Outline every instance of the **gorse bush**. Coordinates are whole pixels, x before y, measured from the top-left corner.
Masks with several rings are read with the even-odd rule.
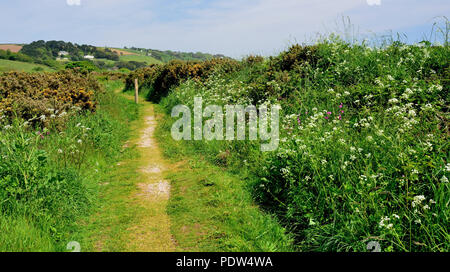
[[[147,86],[151,85],[158,72],[158,67],[160,66],[156,65],[153,64],[148,67],[143,68],[135,70],[128,75],[125,80],[125,90],[130,90],[134,89],[135,85],[135,79],[138,79],[138,82],[140,86]]]
[[[58,117],[63,117],[70,112],[76,110],[81,110],[94,111],[97,105],[96,96],[101,93],[101,87],[95,79],[89,75],[70,70],[54,73],[36,73],[32,74],[15,72],[6,73],[0,77],[0,109],[3,115],[10,118],[15,117],[21,118],[35,122],[47,123]]]
[[[87,61],[78,61],[74,62],[70,62],[65,65],[65,69],[79,69],[79,72],[86,73],[84,74],[88,73],[99,70],[98,69],[97,67],[93,62]]]
[[[251,186],[255,198],[265,209],[276,214],[281,222],[295,234],[297,247],[303,251],[366,251],[367,241],[378,240],[383,251],[448,251],[450,247],[448,228],[450,195],[448,179],[450,175],[448,111],[449,99],[449,64],[450,50],[448,46],[435,46],[425,42],[413,46],[397,42],[381,48],[369,47],[363,44],[351,45],[333,37],[311,46],[294,45],[287,51],[265,61],[248,59],[229,72],[217,70],[201,81],[191,79],[171,88],[171,92],[160,101],[168,113],[177,104],[193,105],[194,96],[201,96],[205,104],[225,105],[230,104],[279,104],[282,108],[280,146],[276,152],[260,153],[258,143],[247,141],[199,141],[187,142],[195,152],[201,152],[206,158],[243,176]]]
[[[312,67],[316,67],[318,63],[319,59],[321,60],[318,50],[318,46],[302,46],[297,44],[292,46],[288,51],[282,53],[276,58],[274,60],[271,65],[277,70],[285,71],[289,71],[293,69],[298,66],[301,66],[307,64],[311,65]]]
[[[134,81],[136,78],[139,80],[141,89],[148,91],[148,99],[152,101],[158,102],[161,98],[166,96],[171,88],[178,85],[183,81],[189,79],[198,80],[196,81],[207,79],[212,73],[212,72],[219,69],[226,73],[238,70],[240,65],[237,61],[222,58],[220,59],[214,59],[202,62],[188,62],[176,60],[164,65],[154,65],[148,68],[139,69],[129,75],[126,81],[126,90],[134,88]]]

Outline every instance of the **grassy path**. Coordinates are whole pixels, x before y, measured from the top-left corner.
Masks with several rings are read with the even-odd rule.
[[[163,171],[168,170],[168,164],[162,159],[160,150],[154,139],[154,132],[157,124],[155,118],[153,107],[149,102],[144,102],[143,111],[143,115],[145,120],[143,129],[137,144],[140,155],[140,160],[136,162],[139,166],[139,171],[143,177],[136,185],[138,189],[136,193],[130,196],[143,212],[136,222],[129,229],[129,244],[126,251],[151,251],[166,252],[175,250],[175,243],[170,232],[170,220],[166,210],[170,195],[170,184],[163,177]]]
[[[85,251],[126,252],[214,251],[250,251],[292,251],[291,238],[272,216],[263,213],[253,201],[246,184],[242,177],[230,174],[226,170],[207,162],[186,143],[174,141],[170,135],[170,118],[164,114],[159,106],[143,100],[139,106],[140,117],[131,124],[132,135],[129,141],[125,144],[121,162],[109,167],[110,171],[100,182],[100,206],[95,214],[83,223],[84,229],[79,240]],[[130,99],[135,99],[127,94],[120,94]]]
[[[150,102],[142,101],[140,105],[140,117],[132,123],[132,134],[130,139],[123,148],[124,158],[120,163],[111,167],[111,171],[101,182],[99,207],[96,213],[84,222],[84,230],[81,238],[83,251],[124,252],[166,252],[175,251],[175,242],[171,234],[171,225],[169,217],[166,212],[170,193],[170,184],[163,179],[164,173],[170,166],[162,157],[161,152],[154,138],[153,133],[157,124],[155,120],[154,107]],[[123,88],[118,88],[117,93]],[[134,98],[124,95],[128,98]]]

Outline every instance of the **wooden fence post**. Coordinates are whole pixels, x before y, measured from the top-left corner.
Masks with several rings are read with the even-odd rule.
[[[138,83],[138,80],[136,77],[135,82],[135,103],[138,104],[139,87]]]

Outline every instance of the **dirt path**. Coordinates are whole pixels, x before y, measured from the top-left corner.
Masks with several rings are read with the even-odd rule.
[[[167,210],[171,189],[170,183],[164,179],[168,171],[173,171],[174,166],[164,159],[154,134],[157,124],[156,116],[153,104],[141,98],[139,109],[139,117],[130,123],[130,138],[123,147],[122,154],[122,160],[114,165],[105,166],[108,172],[104,173],[99,181],[99,196],[98,209],[90,216],[79,222],[81,237],[74,237],[75,241],[80,240],[83,251],[108,252],[170,252],[179,250],[171,231],[172,227]],[[118,96],[122,96],[134,102],[134,96],[122,92],[123,85],[113,90]]]
[[[141,156],[138,161],[139,165],[139,171],[142,177],[137,184],[137,192],[130,196],[143,212],[139,214],[139,222],[135,222],[128,230],[129,235],[128,240],[129,241],[127,251],[162,252],[166,252],[175,251],[175,242],[171,234],[170,220],[166,210],[170,194],[170,183],[164,179],[163,172],[169,169],[169,164],[164,160],[154,137],[154,132],[157,124],[154,111],[153,104],[146,102],[140,102],[144,104],[143,108],[143,113],[145,124],[142,129],[140,138],[136,143]]]

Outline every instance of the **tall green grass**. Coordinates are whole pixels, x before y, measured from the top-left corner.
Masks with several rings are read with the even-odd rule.
[[[242,176],[225,172],[223,168],[212,164],[203,157],[201,152],[193,146],[184,144],[173,140],[170,134],[172,119],[165,115],[160,120],[155,134],[166,156],[176,162],[184,162],[178,167],[171,170],[167,178],[171,181],[171,196],[167,210],[171,218],[172,231],[180,251],[201,252],[290,252],[294,250],[292,238],[273,216],[260,210],[252,198],[248,185],[243,182]],[[163,111],[162,107],[158,107],[159,112]]]
[[[128,122],[137,118],[137,106],[125,99],[117,96],[113,91],[123,86],[119,82],[106,82],[106,92],[98,95],[99,105],[97,112],[79,112],[70,116],[63,127],[43,129],[32,127],[22,120],[13,120],[12,124],[2,125],[0,132],[0,152],[1,156],[0,171],[0,251],[64,251],[66,245],[77,231],[77,222],[90,213],[98,200],[98,181],[109,169],[110,165],[120,157],[123,143],[128,137]]]

